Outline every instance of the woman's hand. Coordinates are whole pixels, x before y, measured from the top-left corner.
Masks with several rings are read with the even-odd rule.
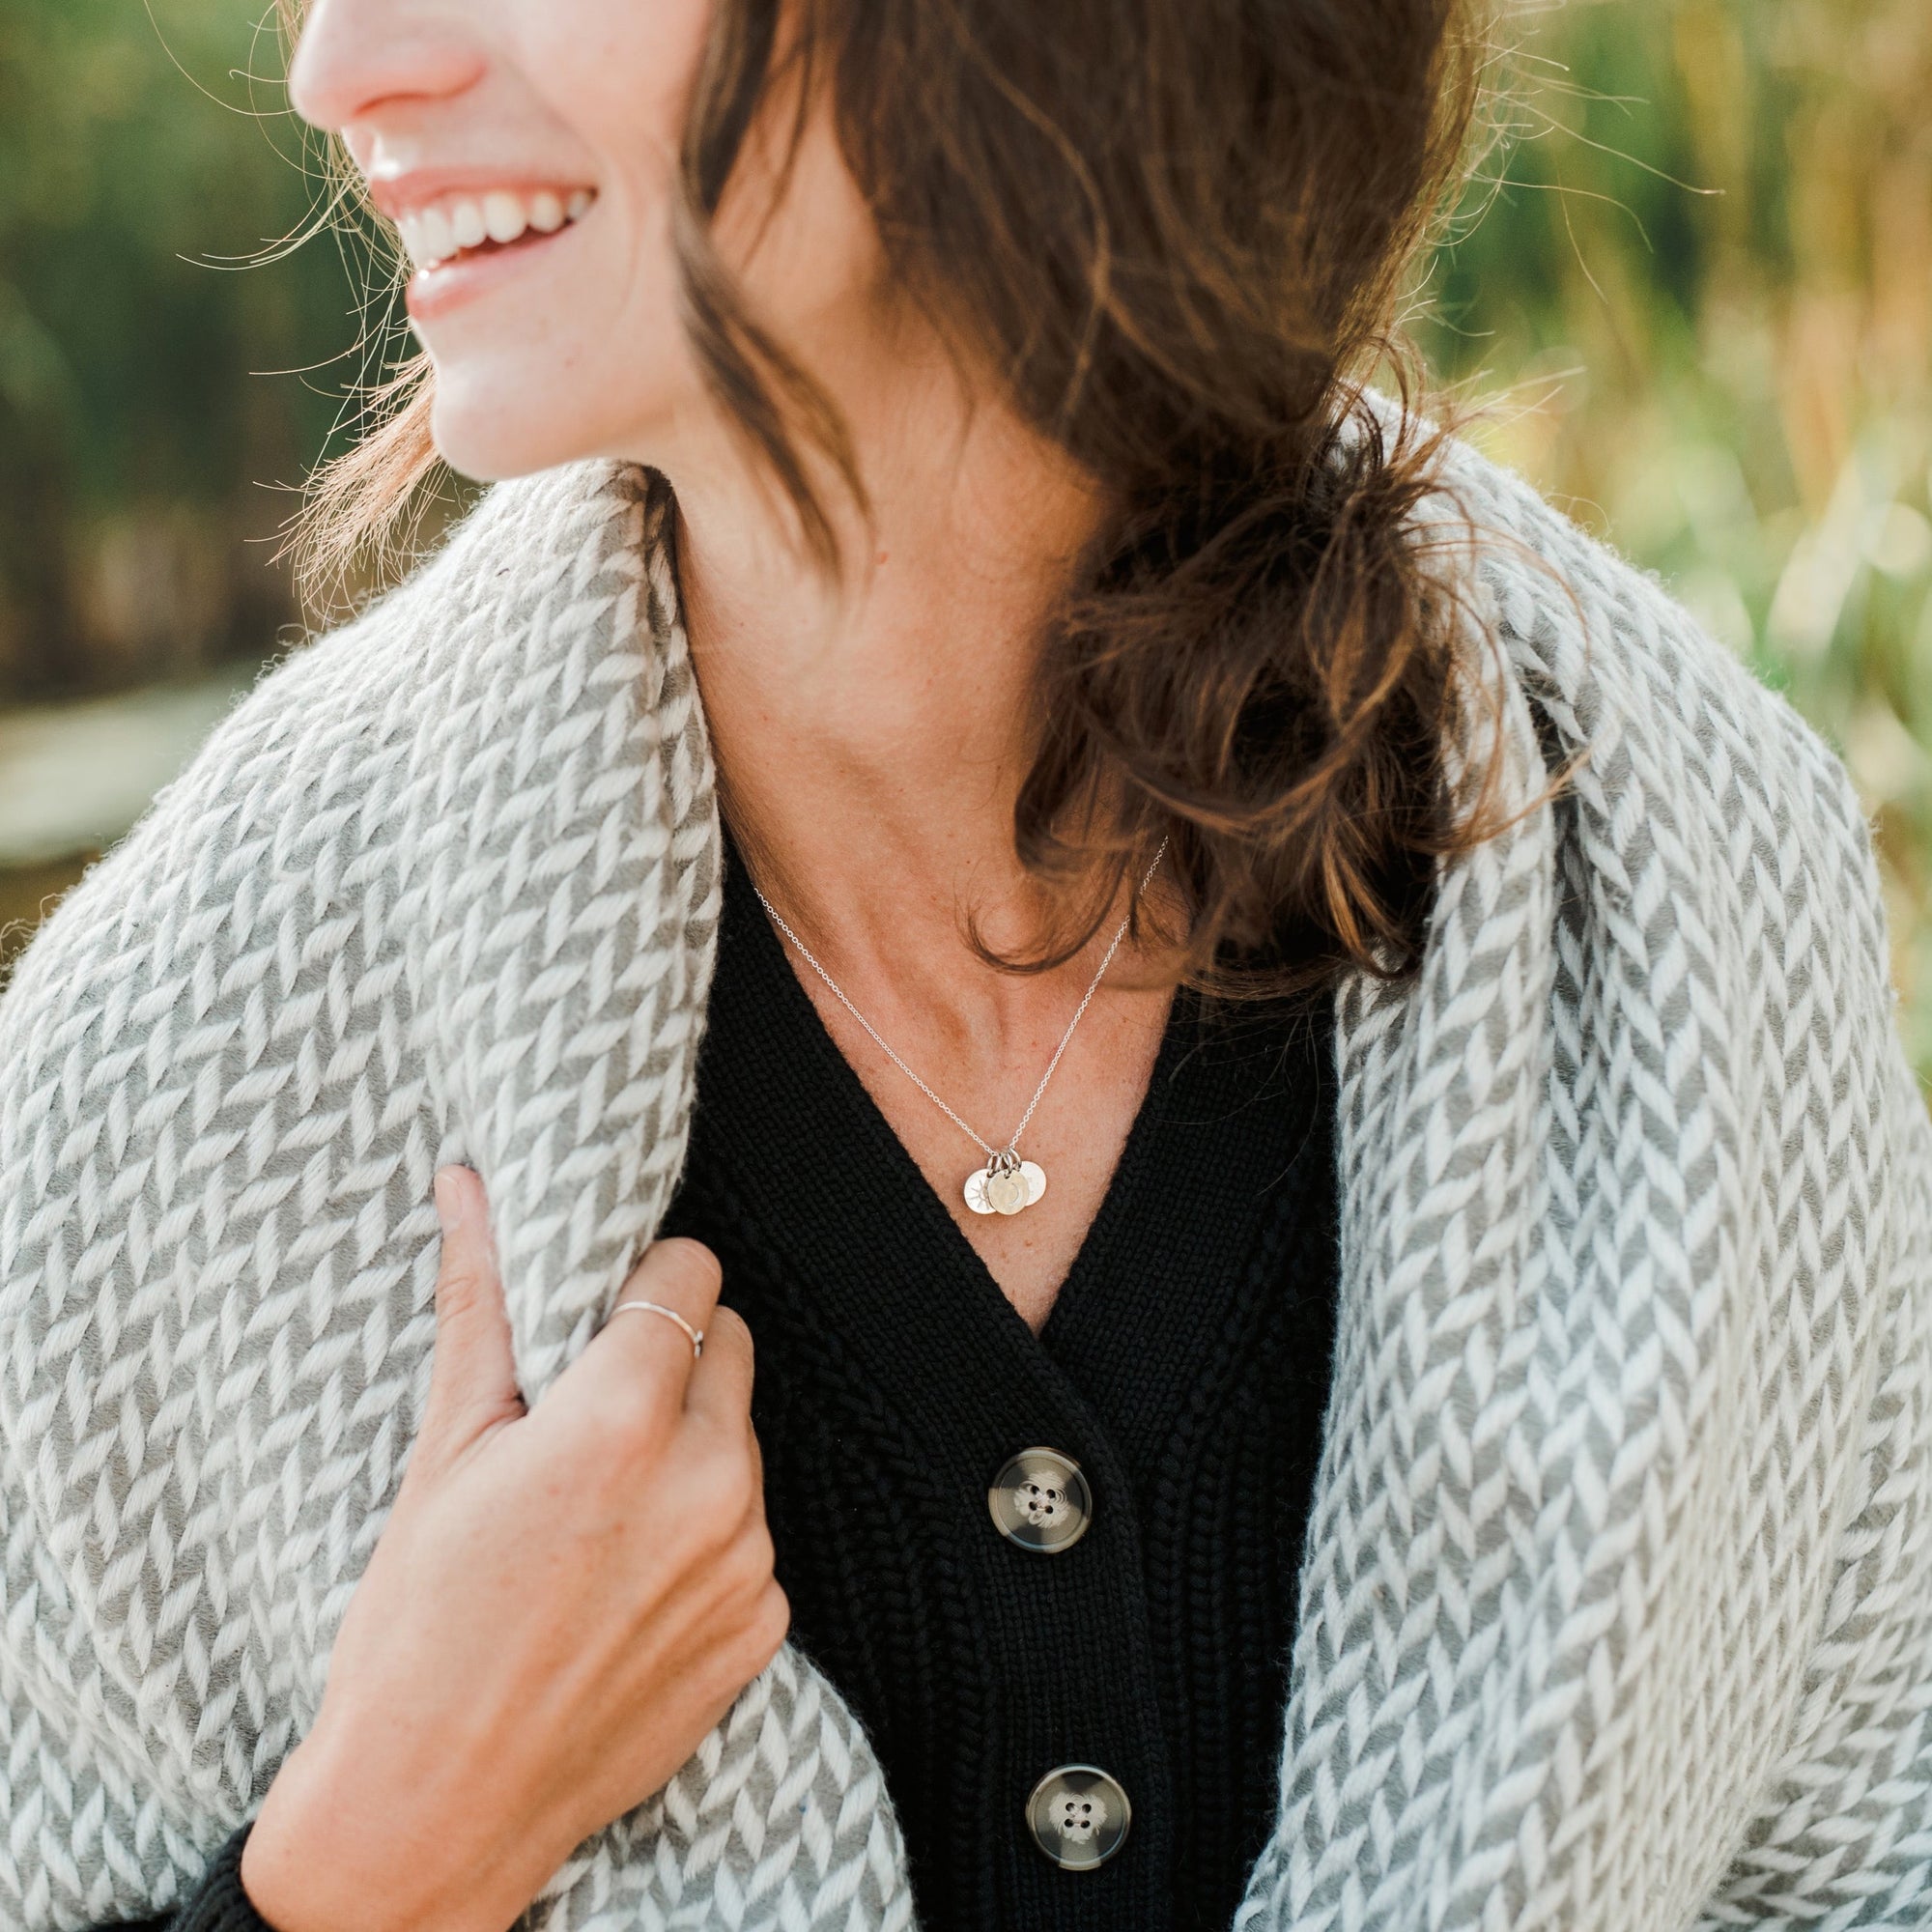
[[[716,1305],[721,1272],[709,1250],[684,1239],[653,1245],[625,1292],[672,1306],[707,1334],[700,1361],[676,1324],[648,1313],[610,1323],[527,1413],[516,1388],[507,1320],[489,1240],[482,1184],[469,1170],[445,1169],[437,1179],[443,1231],[434,1367],[426,1415],[392,1514],[344,1618],[315,1727],[280,1769],[244,1850],[241,1878],[257,1910],[279,1932],[504,1932],[582,1839],[658,1791],[781,1646],[789,1620],[763,1515],[761,1462],[749,1417],[753,1350],[742,1320]]]

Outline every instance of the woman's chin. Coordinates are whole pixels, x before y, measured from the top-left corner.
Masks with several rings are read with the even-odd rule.
[[[555,356],[518,356],[489,360],[465,358],[436,358],[430,431],[438,455],[462,476],[484,484],[527,475],[568,463],[624,452],[639,460],[653,460],[681,416],[678,395],[667,384],[625,380],[664,369],[671,357],[641,355],[581,384],[543,380],[558,368]]]
[[[440,370],[430,430],[438,454],[459,475],[483,484],[530,475],[589,454],[588,446],[565,433],[556,412],[524,404],[505,408],[499,390],[490,397],[466,395],[466,384],[450,382]]]

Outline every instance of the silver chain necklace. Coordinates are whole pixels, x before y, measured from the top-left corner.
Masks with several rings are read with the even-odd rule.
[[[897,1069],[987,1155],[986,1162],[968,1176],[962,1188],[966,1205],[973,1213],[1014,1215],[1037,1202],[1046,1191],[1046,1174],[1037,1162],[1020,1159],[1017,1147],[1073,1035],[1131,924],[1133,906],[1118,928],[1018,1122],[1003,1147],[995,1148],[946,1102],[879,1034],[755,884],[753,888],[773,923]],[[1168,847],[1165,837],[1141,880],[1135,903],[1145,893]]]

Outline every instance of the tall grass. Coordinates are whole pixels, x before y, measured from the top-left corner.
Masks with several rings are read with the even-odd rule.
[[[1659,572],[1712,630],[1797,705],[1844,754],[1878,828],[1909,1046],[1922,1072],[1932,1073],[1932,4],[1908,0],[1574,0],[1515,18],[1509,51],[1511,140],[1473,197],[1438,268],[1435,316],[1423,331],[1438,371],[1499,404],[1483,439],[1636,562]]]

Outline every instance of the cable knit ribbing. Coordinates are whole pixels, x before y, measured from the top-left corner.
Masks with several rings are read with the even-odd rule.
[[[1330,1093],[1323,1024],[1206,1027],[1181,996],[1110,1188],[1038,1339],[1011,1310],[825,1032],[732,852],[686,1174],[666,1226],[712,1244],[759,1350],[755,1406],[780,1577],[793,1607],[793,1638],[843,1691],[880,1756],[905,1832],[920,1919],[928,1932],[1216,1932],[1227,1924],[1272,1821],[1294,1580],[1325,1396],[1335,1266]],[[1029,1839],[1022,1803],[1037,1776],[1069,1758],[1097,1762],[1122,1780],[1134,1828],[1119,1856],[1095,1873],[1058,1871]],[[1060,1555],[1022,1553],[1001,1539],[986,1510],[987,1483],[1010,1455],[1037,1443],[1076,1456],[1093,1490],[1091,1529]]]

